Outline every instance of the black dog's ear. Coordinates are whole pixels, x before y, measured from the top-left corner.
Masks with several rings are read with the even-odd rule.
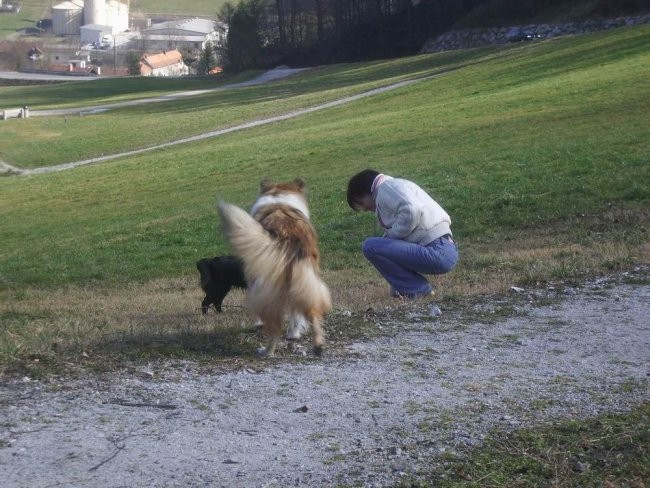
[[[260,183],[260,193],[264,193],[270,190],[274,185],[274,184],[270,178],[266,177]]]

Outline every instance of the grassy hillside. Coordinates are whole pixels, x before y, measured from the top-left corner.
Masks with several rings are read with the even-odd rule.
[[[170,14],[188,16],[202,16],[215,18],[225,1],[226,0],[194,0],[182,3],[169,0],[131,0],[130,5],[131,12],[142,12],[149,15],[154,14]]]
[[[20,30],[34,26],[37,21],[45,16],[49,16],[49,12],[48,8],[50,5],[50,0],[30,0],[21,2],[22,9],[18,14],[0,13],[0,40],[4,39]]]
[[[478,59],[477,63],[401,90],[278,124],[71,172],[28,178],[2,178],[1,206],[4,220],[2,268],[9,284],[83,282],[92,279],[126,281],[183,274],[194,258],[226,249],[215,235],[214,200],[219,195],[244,205],[250,203],[261,175],[283,178],[303,175],[312,187],[312,202],[322,234],[326,267],[358,266],[356,222],[371,222],[348,212],[342,197],[347,175],[368,165],[416,179],[432,191],[455,216],[454,230],[461,236],[476,239],[508,234],[523,227],[539,226],[606,209],[608,205],[638,205],[649,197],[643,181],[648,171],[647,125],[649,106],[645,85],[650,65],[648,26],[531,45]],[[6,122],[2,132],[3,160],[28,167],[30,158],[44,165],[92,155],[94,150],[119,151],[170,137],[178,137],[335,98],[379,84],[378,74],[386,73],[386,81],[439,68],[446,55],[428,55],[407,60],[330,68],[321,79],[318,72],[270,86],[210,94],[197,99],[127,109],[66,121],[61,118]],[[41,260],[47,263],[47,270],[32,265]],[[354,229],[355,239],[344,238]]]
[[[148,147],[155,143],[234,125],[256,118],[271,116],[329,101],[396,82],[409,77],[431,75],[491,56],[498,50],[492,48],[465,52],[460,51],[445,53],[435,57],[426,56],[348,66],[338,66],[317,69],[278,84],[251,87],[208,93],[178,101],[135,109],[125,109],[92,115],[59,117],[55,119],[34,118],[11,121],[0,134],[0,157],[13,165],[30,168],[44,166],[137,148]],[[34,110],[45,108],[63,108],[93,103],[101,104],[154,96],[181,90],[198,90],[223,87],[238,80],[231,78],[213,80],[161,80],[139,78],[127,81],[118,79],[102,79],[91,82],[64,83],[44,91],[40,86],[7,88],[3,104],[8,107],[30,106]],[[108,127],[111,127],[111,138],[96,137]],[[244,73],[240,78],[253,75]]]
[[[344,187],[350,174],[369,166],[422,183],[449,211],[462,254],[459,266],[447,276],[431,278],[438,289],[436,301],[454,317],[464,303],[477,299],[491,311],[478,318],[485,327],[509,313],[520,294],[508,301],[493,296],[515,285],[530,287],[552,282],[556,290],[583,278],[649,264],[650,99],[648,95],[650,25],[503,49],[445,53],[382,62],[331,66],[267,86],[214,92],[194,99],[132,108],[90,116],[0,121],[0,158],[23,167],[36,167],[88,156],[100,151],[119,151],[311,105],[403,79],[441,74],[398,90],[279,123],[79,169],[30,177],[0,176],[0,381],[8,373],[26,377],[122,367],[131,372],[162,357],[166,367],[186,367],[167,358],[203,359],[206,373],[252,365],[259,338],[242,308],[243,294],[230,294],[221,315],[200,316],[195,260],[229,251],[220,233],[214,204],[220,197],[247,207],[255,197],[257,185],[263,175],[281,179],[302,175],[308,182],[314,223],[320,233],[325,278],[332,290],[335,310],[325,320],[329,342],[387,333],[372,317],[387,306],[402,319],[413,311],[387,297],[387,286],[360,255],[360,241],[378,231],[370,214],[354,214],[345,203]],[[623,416],[605,416],[489,437],[465,459],[463,449],[441,454],[446,476],[417,486],[503,486],[513,482],[529,486],[558,481],[581,486],[601,486],[604,479],[623,486],[647,483],[648,405]],[[205,86],[193,81],[130,80],[2,89],[2,103],[11,106],[81,106]],[[590,469],[576,473],[567,461],[576,455]],[[59,388],[59,381],[38,383],[45,388]]]
[[[0,353],[6,360],[31,354],[51,355],[52,340],[76,350],[116,332],[143,322],[177,328],[196,313],[199,295],[194,264],[198,258],[229,252],[220,232],[214,204],[220,197],[248,208],[264,175],[283,180],[302,175],[308,183],[314,223],[320,234],[325,274],[334,291],[335,306],[364,310],[386,298],[386,286],[359,253],[362,238],[379,233],[372,215],[353,213],[344,201],[348,176],[367,166],[420,182],[449,212],[461,247],[461,263],[452,274],[434,279],[442,302],[470,294],[504,291],[512,284],[530,286],[540,282],[575,279],[649,262],[648,231],[650,164],[648,77],[650,73],[650,25],[490,51],[438,54],[373,63],[332,66],[267,86],[210,93],[196,99],[130,108],[76,119],[55,118],[4,121],[0,133],[0,157],[19,166],[36,166],[92,154],[93,150],[119,151],[169,137],[179,137],[265,115],[281,113],[402,79],[452,70],[401,89],[274,124],[74,170],[36,176],[0,178],[0,317],[5,327],[0,334]],[[57,99],[64,86],[46,86],[37,94],[27,87],[8,91],[15,101],[27,96]],[[95,93],[82,91],[86,84],[77,87],[78,104],[97,101]],[[123,90],[114,86],[108,100],[132,95],[128,79]]]

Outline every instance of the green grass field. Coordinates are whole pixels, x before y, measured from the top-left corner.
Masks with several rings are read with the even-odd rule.
[[[130,0],[130,6],[131,12],[143,12],[149,14],[168,14],[194,16],[203,16],[215,18],[225,1],[226,0],[194,0],[187,3],[180,3],[168,0]]]
[[[48,7],[50,6],[50,0],[28,0],[20,2],[22,7],[20,12],[16,14],[12,13],[0,13],[0,40],[6,38],[20,30],[31,27],[34,27],[36,22],[42,18],[49,17]]]
[[[142,147],[237,124],[251,120],[280,114],[340,98],[401,80],[407,77],[429,75],[489,56],[492,49],[467,53],[461,52],[432,57],[424,56],[395,61],[317,69],[282,83],[216,92],[188,98],[181,102],[171,102],[135,109],[117,110],[97,115],[71,116],[47,119],[37,117],[14,121],[0,133],[0,145],[8,149],[3,156],[6,162],[22,167],[44,166]],[[118,79],[101,79],[89,83],[85,81],[57,85],[45,93],[38,87],[7,87],[4,103],[6,107],[30,106],[33,110],[77,106],[80,102],[101,104],[154,96],[181,90],[199,90],[223,86],[260,73],[250,73],[233,77],[221,77],[214,80],[153,80],[141,77],[127,83]],[[111,138],[98,138],[97,134],[103,132],[107,126],[111,127]],[[85,144],[88,139],[94,139],[94,145]],[[143,119],[142,113],[152,115]]]
[[[502,292],[514,284],[529,286],[556,280],[573,280],[648,263],[649,134],[650,106],[647,81],[650,71],[650,25],[514,47],[438,54],[360,64],[339,65],[306,72],[269,85],[212,92],[193,99],[121,109],[90,116],[11,119],[0,123],[0,159],[19,167],[38,167],[136,148],[310,106],[404,79],[440,74],[406,87],[282,122],[72,170],[35,176],[0,178],[0,317],[5,327],[0,333],[0,361],[6,365],[34,354],[54,355],[48,347],[55,336],[72,350],[90,346],[108,331],[118,335],[146,316],[159,326],[178,327],[178,317],[196,313],[198,292],[194,263],[200,258],[229,252],[220,232],[215,206],[219,197],[248,208],[255,197],[259,181],[266,175],[280,180],[303,176],[307,181],[314,222],[320,236],[325,277],[335,291],[335,307],[364,308],[384,299],[386,287],[358,252],[363,238],[378,232],[372,215],[352,213],[344,200],[348,176],[369,166],[422,184],[452,215],[454,234],[461,244],[461,263],[453,273],[434,279],[442,301],[470,294]],[[203,82],[129,79],[3,89],[3,102],[20,106],[23,99],[36,107],[81,106],[205,86]]]
[[[94,115],[0,121],[0,159],[19,167],[34,168],[137,148],[306,107],[402,80],[440,74],[400,89],[286,121],[73,170],[30,176],[0,176],[0,373],[33,376],[122,367],[127,362],[183,357],[232,368],[253,362],[258,337],[242,309],[243,294],[230,294],[223,315],[200,316],[195,260],[229,251],[220,231],[215,205],[220,197],[248,208],[263,176],[281,180],[302,176],[307,180],[313,221],[320,235],[325,279],[332,289],[335,310],[325,325],[332,341],[369,337],[380,332],[360,318],[366,309],[381,310],[389,301],[385,284],[360,255],[361,239],[379,232],[371,214],[353,214],[344,200],[348,176],[367,166],[412,179],[424,186],[450,212],[462,255],[458,267],[448,275],[433,278],[441,307],[462,307],[465,300],[490,300],[513,285],[533,287],[551,282],[556,286],[649,263],[650,99],[650,25],[500,49],[466,51],[322,68],[265,86],[215,91],[193,99],[127,108]],[[605,478],[617,486],[647,485],[648,409],[642,406],[637,412],[494,436],[480,449],[462,456],[449,455],[445,478],[408,486],[538,486],[554,480],[559,485],[601,486]],[[44,107],[84,106],[208,86],[202,81],[128,79],[2,89],[2,105]],[[587,474],[573,472],[566,453],[581,453],[592,467]],[[211,87],[237,80],[219,79]],[[337,310],[352,310],[348,319]]]
[[[0,137],[1,158],[13,165],[28,167],[54,164],[148,145],[318,103],[400,79],[457,66],[461,56],[468,66],[391,93],[277,124],[91,167],[46,176],[2,179],[3,253],[0,261],[7,286],[50,286],[94,280],[118,282],[183,275],[195,258],[227,250],[218,235],[214,204],[221,197],[246,206],[253,198],[260,177],[290,178],[299,174],[307,179],[322,241],[325,267],[334,268],[362,266],[357,253],[361,234],[374,232],[372,220],[349,212],[343,196],[347,176],[367,165],[417,180],[437,197],[454,217],[454,232],[462,239],[480,241],[500,236],[506,240],[527,228],[541,228],[617,208],[623,213],[646,207],[648,195],[648,91],[650,30],[648,26],[531,45],[496,53],[431,55],[379,63],[337,66],[266,86],[220,92],[182,101],[131,108],[85,117],[38,118],[4,121]],[[51,91],[53,99],[64,100],[61,90],[75,90],[82,105],[85,85],[42,87],[40,97]],[[33,97],[34,87],[11,89],[7,100]]]

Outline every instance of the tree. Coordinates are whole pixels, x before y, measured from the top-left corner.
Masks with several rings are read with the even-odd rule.
[[[190,68],[190,73],[192,73],[196,70],[199,59],[199,52],[196,50],[192,50],[188,48],[180,48],[179,51],[181,53],[184,64]]]
[[[265,34],[263,27],[266,20],[266,0],[242,0],[233,10],[229,10],[229,24],[226,49],[226,56],[229,66],[238,71],[254,67],[261,67],[263,59],[262,53],[265,42],[269,44],[270,40]]]
[[[131,50],[127,53],[126,58],[127,66],[129,75],[136,76],[141,74],[140,67],[140,56],[137,51]]]
[[[215,52],[211,42],[207,41],[201,53],[198,61],[197,68],[197,73],[201,75],[205,75],[209,74],[211,70],[217,66]]]

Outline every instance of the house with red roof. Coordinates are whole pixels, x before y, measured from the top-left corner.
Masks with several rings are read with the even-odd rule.
[[[189,74],[189,68],[183,61],[182,54],[176,49],[172,50],[151,54],[144,54],[140,60],[140,74],[143,76],[181,76]]]

